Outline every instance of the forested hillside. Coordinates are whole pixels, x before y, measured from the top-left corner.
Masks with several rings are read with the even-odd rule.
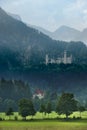
[[[82,64],[87,63],[87,48],[85,44],[81,42],[71,42],[57,41],[53,40],[44,34],[34,29],[27,26],[22,22],[18,20],[14,19],[10,16],[4,11],[0,8],[0,67],[1,71],[12,70],[21,68],[25,68],[33,64],[35,65],[44,63],[45,61],[45,55],[48,54],[50,58],[51,57],[55,58],[62,57],[63,55],[65,50],[67,51],[68,55],[72,55],[73,61],[73,63],[77,63]]]

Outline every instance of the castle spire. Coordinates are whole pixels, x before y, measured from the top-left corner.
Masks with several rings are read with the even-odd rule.
[[[46,66],[49,62],[49,58],[47,53],[46,55],[46,60],[45,58],[46,64]]]
[[[63,60],[64,64],[67,64],[67,53],[68,52],[64,51],[64,62]]]

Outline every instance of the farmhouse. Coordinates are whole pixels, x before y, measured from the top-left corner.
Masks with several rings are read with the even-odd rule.
[[[38,89],[37,89],[33,95],[33,99],[36,97],[40,98],[38,99],[43,99],[44,97],[44,92],[42,90]]]

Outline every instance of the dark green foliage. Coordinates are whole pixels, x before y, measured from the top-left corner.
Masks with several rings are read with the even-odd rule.
[[[52,105],[50,101],[49,101],[46,106],[46,113],[50,114],[52,111]]]
[[[78,106],[78,110],[80,113],[80,119],[81,117],[81,113],[86,110],[84,106],[80,105]]]
[[[42,115],[44,119],[44,114],[46,114],[47,112],[48,116],[49,116],[49,115],[52,111],[52,105],[50,101],[48,102],[46,99],[45,101],[41,103],[40,108],[40,110],[39,110],[42,114]]]
[[[82,112],[86,110],[84,106],[79,106],[78,109],[81,113]]]
[[[13,110],[10,106],[10,109],[9,107],[7,111],[6,112],[7,117],[8,116],[13,115]]]
[[[42,118],[44,118],[44,116],[46,113],[46,105],[43,101],[40,106],[40,108],[39,112],[43,113],[42,114]]]
[[[85,107],[87,111],[87,98],[85,101]]]
[[[4,121],[3,120],[0,116],[0,121]]]
[[[18,116],[14,116],[14,120],[17,121],[18,120]]]
[[[56,110],[58,113],[59,114],[65,114],[66,116],[67,119],[69,115],[73,113],[73,112],[77,110],[77,101],[74,99],[74,95],[69,93],[63,93],[60,97],[58,102]]]
[[[42,113],[46,113],[46,107],[44,103],[41,103],[40,110],[38,110]]]
[[[32,72],[30,71],[36,72],[40,72],[51,73],[56,72],[54,73],[59,72],[57,73],[65,72],[69,72],[67,73],[72,72],[72,73],[75,72],[73,73],[80,72],[87,72],[87,64],[76,64],[72,63],[74,64],[49,64],[47,65],[43,64],[37,65],[33,65],[29,68],[26,68],[26,70]]]
[[[26,119],[26,116],[34,116],[36,112],[35,111],[32,101],[28,99],[21,99],[19,102],[19,111],[20,115]]]
[[[8,108],[12,108],[11,107],[15,109],[16,105],[17,105],[15,101],[11,99],[5,99],[3,102],[3,108],[4,106],[7,111]]]
[[[34,107],[36,111],[39,111],[40,107],[41,101],[38,97],[35,97],[33,100]]]
[[[32,95],[30,90],[30,86],[22,81],[20,80],[6,80],[2,78],[0,81],[0,111],[5,111],[10,107],[14,108],[14,111],[17,111],[18,109],[17,103],[19,99],[20,100],[22,98],[30,98],[31,100]]]

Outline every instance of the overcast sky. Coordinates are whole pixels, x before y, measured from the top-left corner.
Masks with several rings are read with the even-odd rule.
[[[51,31],[53,31],[55,30],[62,25],[65,25],[73,27],[77,29],[82,30],[82,29],[87,27],[87,0],[0,0],[0,6],[7,11],[12,13],[20,15],[20,16],[24,22],[34,25],[40,26]]]

